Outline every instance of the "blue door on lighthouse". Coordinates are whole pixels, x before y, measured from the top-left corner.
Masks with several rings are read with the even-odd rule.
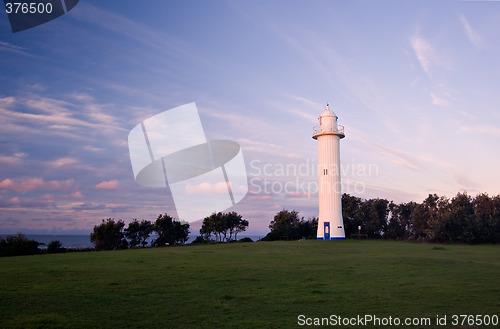
[[[328,222],[324,222],[324,240],[330,240],[330,223]]]

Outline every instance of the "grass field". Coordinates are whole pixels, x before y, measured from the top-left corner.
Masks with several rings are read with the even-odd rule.
[[[500,245],[441,245],[386,241],[349,241],[306,241],[242,243],[98,252],[59,254],[0,258],[0,328],[299,328],[298,321],[299,314],[309,318],[334,316],[351,317],[369,315],[397,318],[430,317],[434,323],[436,316],[447,316],[448,328],[463,328],[468,326],[451,326],[451,316],[455,314],[500,315]],[[412,326],[426,328],[430,326]]]

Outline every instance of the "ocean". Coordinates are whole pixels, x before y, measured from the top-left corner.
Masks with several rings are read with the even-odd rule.
[[[61,243],[63,248],[75,248],[94,247],[93,243],[90,242],[90,234],[86,235],[69,235],[47,234],[25,234],[26,238],[45,244],[40,246],[40,248],[46,248],[48,244],[52,241],[57,240]],[[265,236],[265,234],[257,235],[246,235],[241,233],[238,235],[238,239],[248,237],[255,241]],[[189,235],[188,238],[187,244],[191,242],[195,239],[197,235]],[[148,238],[149,243],[157,237],[155,236]],[[0,234],[1,237],[4,237],[9,234]]]

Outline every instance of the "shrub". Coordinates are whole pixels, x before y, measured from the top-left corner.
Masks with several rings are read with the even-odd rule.
[[[47,253],[51,254],[54,253],[64,253],[67,251],[66,248],[62,248],[62,244],[58,240],[54,240],[49,243],[47,249]]]
[[[9,235],[4,238],[0,238],[0,256],[9,256],[26,255],[39,254],[41,250],[37,247],[42,243],[36,241],[27,239],[24,234],[19,233],[16,235]]]

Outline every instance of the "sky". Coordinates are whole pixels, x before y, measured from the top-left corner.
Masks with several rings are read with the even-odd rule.
[[[384,198],[398,203],[424,200],[430,192],[450,198],[463,191],[473,196],[479,193],[500,194],[500,78],[500,1],[201,1],[158,1],[81,0],[75,8],[57,19],[25,31],[12,33],[6,13],[0,11],[0,233],[88,234],[104,218],[155,220],[160,213],[178,217],[169,189],[142,187],[134,181],[127,140],[129,132],[144,120],[169,109],[195,101],[207,140],[231,140],[240,143],[248,177],[248,194],[228,211],[237,211],[250,222],[248,233],[265,233],[275,214],[282,209],[295,210],[306,219],[318,215],[317,172],[317,142],[311,135],[327,102],[345,128],[345,138],[341,140],[342,191],[365,199]],[[191,234],[197,234],[201,221],[191,223]]]

